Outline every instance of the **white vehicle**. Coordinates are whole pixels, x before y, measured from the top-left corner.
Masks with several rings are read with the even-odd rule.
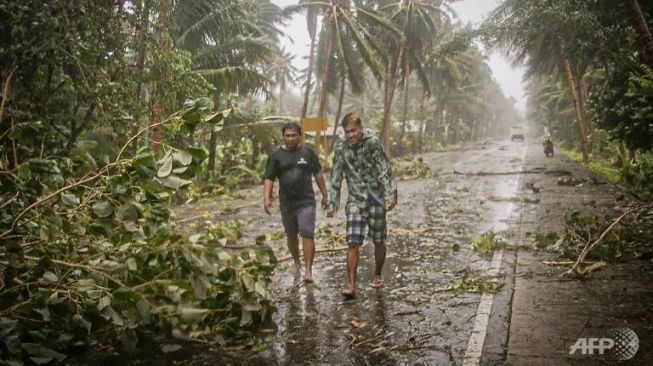
[[[524,141],[524,132],[522,127],[520,126],[512,126],[510,130],[510,137],[511,141],[519,140]]]

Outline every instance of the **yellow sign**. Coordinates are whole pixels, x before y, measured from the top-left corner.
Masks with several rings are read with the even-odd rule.
[[[322,131],[326,130],[328,126],[328,122],[326,116],[320,116],[318,117],[308,117],[302,118],[301,123],[301,127],[303,131]]]
[[[301,119],[302,137],[302,141],[305,141],[305,136],[306,132],[317,132],[315,140],[315,146],[317,150],[324,149],[325,154],[328,154],[327,130],[328,126],[328,121],[326,116],[319,116],[317,117],[306,117]]]

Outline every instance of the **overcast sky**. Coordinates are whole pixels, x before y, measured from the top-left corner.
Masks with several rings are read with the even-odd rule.
[[[523,112],[525,108],[525,98],[521,82],[522,76],[522,71],[518,69],[514,69],[502,55],[496,52],[492,52],[488,60],[488,63],[493,73],[494,78],[501,86],[506,96],[514,98],[516,102],[516,108]],[[304,69],[307,64],[306,58],[309,52],[310,44],[306,24],[305,14],[295,15],[284,30],[292,40],[288,38],[282,39],[282,43],[286,50],[296,55],[295,62],[295,66],[300,69]],[[457,13],[461,21],[465,23],[477,23],[483,20],[486,15],[497,6],[498,0],[463,0],[453,4],[453,8]],[[297,3],[297,0],[272,0],[272,2],[282,7]]]

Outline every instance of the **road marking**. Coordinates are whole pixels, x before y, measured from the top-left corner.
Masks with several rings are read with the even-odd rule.
[[[494,295],[489,293],[483,293],[477,309],[474,326],[470,337],[468,343],[463,362],[463,366],[479,365],[487,330],[489,318],[493,303]],[[492,277],[498,276],[503,258],[503,250],[497,250],[494,253],[488,275]]]
[[[483,293],[477,309],[474,325],[469,339],[468,344],[463,361],[463,366],[475,366],[479,365],[487,332],[487,328],[495,294]],[[504,252],[503,250],[498,250],[494,252],[489,271],[487,276],[496,277],[499,275]],[[507,209],[507,218],[511,218],[513,207],[513,202],[509,202]],[[522,165],[526,154],[526,148],[524,148],[521,159]],[[518,187],[519,179],[517,177],[514,192]]]

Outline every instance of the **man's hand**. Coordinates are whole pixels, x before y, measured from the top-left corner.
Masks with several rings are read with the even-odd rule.
[[[321,208],[324,210],[326,210],[328,202],[327,196],[326,195],[322,195],[321,204]]]
[[[335,217],[335,215],[337,211],[337,210],[333,208],[326,211],[328,212],[326,214],[328,218],[329,218]]]
[[[272,204],[270,199],[264,199],[264,208],[265,212],[269,215],[271,215],[272,211]]]
[[[385,209],[388,211],[393,209],[396,205],[396,200],[392,199],[387,199],[389,200],[385,200]]]

